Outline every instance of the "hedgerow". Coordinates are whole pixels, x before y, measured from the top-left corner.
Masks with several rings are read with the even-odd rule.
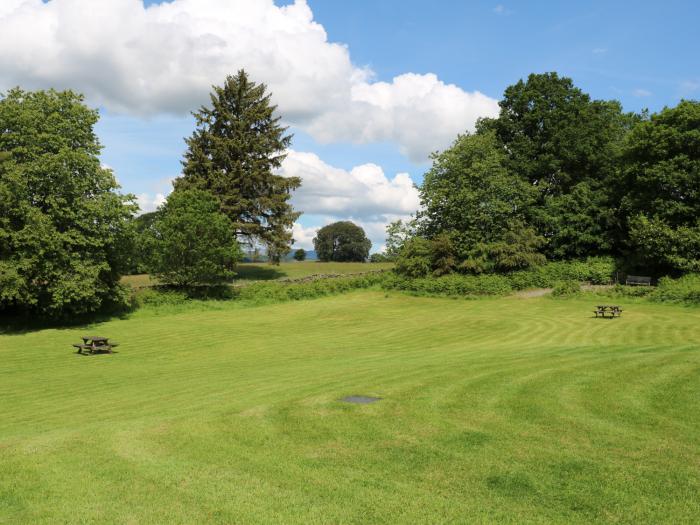
[[[468,275],[452,274],[440,277],[431,277],[410,279],[394,274],[389,274],[381,283],[383,288],[391,290],[402,290],[421,295],[445,295],[464,296],[505,295],[511,292],[513,288],[507,276],[497,275]]]
[[[688,275],[675,279],[668,277],[661,278],[655,290],[648,295],[650,299],[657,302],[668,302],[692,304],[700,304],[700,274],[688,274]]]

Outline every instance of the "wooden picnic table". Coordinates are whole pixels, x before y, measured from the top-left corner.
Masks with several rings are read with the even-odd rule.
[[[597,305],[594,311],[595,317],[607,317],[612,318],[621,316],[622,310],[619,305]]]
[[[84,349],[88,353],[92,354],[99,353],[112,353],[112,349],[118,345],[118,343],[110,342],[109,338],[100,336],[82,336],[83,344],[74,344],[72,346],[77,348],[77,353],[82,354]]]

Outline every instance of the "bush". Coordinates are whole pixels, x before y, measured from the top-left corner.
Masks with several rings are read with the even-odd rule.
[[[489,295],[504,295],[510,293],[512,289],[507,277],[498,275],[481,275],[477,276],[454,274],[438,277],[430,277],[410,279],[394,274],[390,274],[381,284],[386,289],[391,289],[407,291],[422,295],[438,295],[465,296],[476,295],[480,296]]]
[[[650,286],[627,286],[618,284],[611,289],[604,292],[604,295],[617,298],[635,298],[646,297],[655,292],[654,288]]]
[[[420,237],[414,237],[407,240],[404,244],[396,261],[396,272],[408,278],[418,278],[426,276],[431,272],[431,243],[427,239]]]
[[[370,255],[369,262],[372,263],[380,263],[391,262],[392,258],[391,260],[386,254],[377,252],[379,253],[374,253]]]
[[[579,282],[575,281],[561,281],[556,283],[552,291],[552,296],[560,298],[576,296],[581,295],[581,287]]]
[[[167,201],[160,209],[150,228],[146,231],[145,236],[148,240],[149,264],[150,272],[162,282],[182,287],[191,287],[197,285],[220,285],[233,278],[234,274],[233,267],[242,255],[232,224],[226,215],[220,213],[218,201],[212,194],[199,190],[179,190],[170,194]]]
[[[382,282],[386,277],[382,272],[352,277],[328,278],[298,283],[276,282],[257,282],[250,285],[235,289],[236,299],[257,302],[280,302],[313,298],[339,294],[353,290],[370,288]]]
[[[691,304],[700,304],[700,274],[689,274],[678,279],[673,279],[669,277],[664,277],[660,279],[658,285],[654,291],[649,294],[650,300],[661,302],[673,302]]]
[[[134,291],[133,296],[133,303],[135,307],[152,306],[161,306],[182,304],[186,302],[188,298],[186,293],[182,291],[153,288],[144,288]]]
[[[614,259],[607,257],[594,257],[581,261],[566,261],[550,262],[545,265],[527,270],[510,274],[509,278],[514,289],[519,290],[530,288],[537,288],[554,287],[561,281],[589,282],[593,284],[609,284],[613,282],[616,266]]]

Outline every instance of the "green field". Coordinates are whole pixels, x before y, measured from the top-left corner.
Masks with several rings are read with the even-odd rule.
[[[126,318],[79,329],[53,329],[0,335],[0,523],[546,523],[697,523],[700,507],[700,309],[637,302],[624,305],[622,319],[592,319],[593,299],[507,298],[466,301],[361,291],[329,298],[255,307],[220,302],[177,313],[144,309]],[[73,354],[70,345],[87,331],[120,341],[119,354],[84,357]],[[383,397],[373,405],[351,405],[337,400],[352,393]]]
[[[339,274],[344,275],[391,269],[394,263],[357,263],[347,262],[339,263],[329,262],[309,261],[295,262],[283,262],[278,266],[274,266],[267,263],[242,263],[238,265],[236,270],[237,274],[235,281],[245,281],[284,279],[297,279],[315,275]],[[152,286],[155,282],[147,274],[133,275],[123,277],[122,282],[129,284],[134,287]]]

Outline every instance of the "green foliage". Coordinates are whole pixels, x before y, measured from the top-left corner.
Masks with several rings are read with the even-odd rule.
[[[401,257],[397,260],[395,272],[387,277],[384,286],[390,289],[399,289],[419,293],[443,295],[501,295],[514,290],[555,287],[564,282],[578,283],[587,282],[594,284],[608,284],[612,282],[616,269],[615,260],[606,257],[592,258],[582,261],[552,262],[523,271],[518,271],[500,275],[496,274],[466,275],[453,274],[437,278],[430,271],[430,242],[420,238],[414,238],[407,243],[407,247],[414,246],[423,250],[422,255],[415,253],[410,257]],[[410,263],[419,270],[410,275],[403,265]]]
[[[353,290],[370,288],[382,283],[386,277],[381,273],[374,273],[364,275],[318,279],[300,283],[272,282],[258,282],[235,289],[235,299],[255,302],[281,302],[315,298],[349,292]]]
[[[381,284],[386,289],[407,291],[421,295],[473,296],[486,295],[504,295],[512,292],[512,287],[507,276],[495,275],[477,275],[479,276],[454,274],[437,277],[423,277],[411,279],[398,274],[389,274]]]
[[[149,258],[148,247],[148,237],[147,232],[151,227],[157,216],[157,212],[148,212],[135,217],[130,222],[132,233],[128,250],[129,257],[125,274],[134,275],[148,273],[148,262]]]
[[[364,230],[360,227],[349,221],[340,221],[325,226],[318,230],[316,237],[313,239],[314,247],[320,260],[324,262],[332,261],[339,262],[361,262],[367,259],[371,246],[371,242],[366,236]]]
[[[395,221],[389,224],[386,229],[386,248],[385,253],[388,261],[394,261],[399,255],[405,242],[416,235],[417,231],[417,222],[415,218],[407,221],[399,220]]]
[[[615,286],[608,290],[597,292],[607,297],[616,298],[634,299],[647,297],[655,292],[655,288],[650,286],[629,286],[621,284],[616,284]]]
[[[446,275],[453,272],[457,265],[457,259],[455,255],[455,247],[451,237],[448,233],[440,233],[430,241],[430,252],[432,273],[436,276]]]
[[[235,274],[232,267],[243,256],[228,218],[220,212],[216,198],[208,192],[197,190],[177,190],[168,197],[148,231],[148,248],[150,255],[149,267],[151,272],[162,283],[184,287],[198,285],[217,285],[230,280]]]
[[[202,107],[194,113],[197,128],[191,137],[186,140],[188,148],[183,163],[183,176],[175,181],[175,189],[200,189],[209,191],[219,198],[221,211],[230,218],[235,234],[266,245],[270,262],[278,263],[289,251],[292,238],[290,228],[301,213],[294,212],[289,202],[291,192],[301,185],[300,178],[284,177],[276,173],[285,157],[285,151],[291,143],[291,135],[285,135],[286,129],[279,124],[280,117],[275,116],[276,106],[272,105],[265,85],[251,82],[243,69],[234,76],[227,77],[223,87],[214,86],[211,96],[211,107]]]
[[[538,193],[537,203],[528,210],[528,219],[549,242],[543,249],[550,258],[576,258],[610,252],[615,223],[611,211],[616,207],[612,190],[618,169],[622,141],[633,117],[623,115],[619,102],[591,100],[589,96],[574,86],[572,80],[553,73],[530,74],[527,81],[520,81],[506,89],[500,105],[501,109],[498,119],[482,121],[479,126],[480,131],[494,131],[505,148],[508,168],[511,174],[524,178]]]
[[[294,254],[294,259],[297,261],[303,261],[306,259],[307,255],[305,250],[301,248],[297,250],[296,250]]]
[[[508,276],[513,288],[519,290],[531,288],[543,288],[554,287],[557,283],[566,281],[581,282],[587,282],[593,284],[609,284],[613,282],[616,270],[616,264],[613,258],[606,257],[593,257],[585,260],[573,261],[555,261],[526,271],[514,272]]]
[[[536,197],[536,189],[523,179],[509,172],[506,166],[506,154],[492,132],[476,135],[460,135],[450,148],[433,156],[433,166],[425,175],[420,191],[422,210],[418,215],[419,229],[423,236],[430,239],[445,233],[449,234],[454,243],[457,257],[462,260],[470,256],[477,246],[501,242],[511,229],[512,224],[524,222],[524,213]]]
[[[625,187],[627,192],[622,199],[621,206],[629,225],[629,247],[637,257],[639,266],[652,268],[658,273],[673,271],[700,271],[700,101],[681,101],[675,108],[667,108],[638,123],[627,138],[625,154]]]
[[[405,241],[397,259],[395,269],[397,273],[409,278],[417,278],[426,276],[432,272],[432,247],[430,241],[422,237],[415,236]]]
[[[649,218],[641,213],[630,219],[629,238],[637,254],[638,265],[651,269],[653,273],[660,273],[677,271],[690,272],[700,271],[700,219],[696,219],[695,224],[685,225],[680,225],[674,228],[661,218]]]
[[[101,147],[93,129],[99,114],[84,105],[82,96],[69,91],[62,92],[50,91],[26,92],[17,87],[0,99],[0,178],[0,311],[35,314],[56,318],[88,313],[123,302],[124,295],[118,283],[121,274],[127,267],[131,241],[128,220],[136,209],[132,197],[117,194],[118,185],[111,171],[102,167],[99,158]]]
[[[503,273],[539,266],[546,262],[545,256],[538,251],[545,243],[544,239],[536,233],[534,229],[526,226],[522,222],[512,221],[509,225],[508,229],[503,232],[500,240],[484,243],[480,242],[471,250],[468,258],[460,264],[460,270],[475,274],[496,272]]]
[[[689,274],[677,279],[673,279],[669,277],[664,277],[660,279],[657,288],[648,296],[653,300],[659,302],[671,302],[693,304],[700,304],[700,274]]]
[[[377,252],[370,255],[369,262],[372,263],[386,263],[391,262],[391,259],[384,253]]]
[[[557,298],[565,298],[579,296],[582,292],[581,287],[579,282],[575,281],[560,281],[554,285],[551,295]]]

